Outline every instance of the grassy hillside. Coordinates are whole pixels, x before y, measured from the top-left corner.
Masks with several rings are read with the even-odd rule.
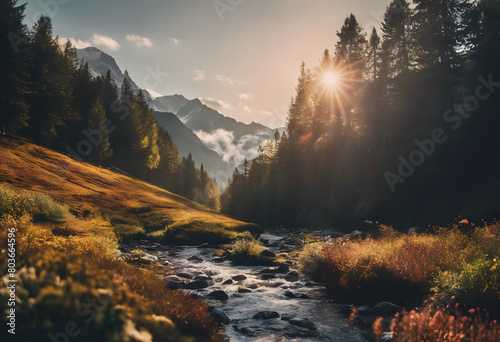
[[[258,226],[232,219],[222,214],[169,192],[124,174],[85,163],[81,163],[59,153],[20,139],[2,138],[0,142],[0,183],[7,183],[16,189],[42,193],[46,194],[58,201],[67,205],[78,215],[83,215],[89,212],[102,214],[109,217],[117,234],[123,238],[127,238],[135,236],[160,238],[164,237],[173,242],[191,243],[228,241],[248,231],[258,232]]]

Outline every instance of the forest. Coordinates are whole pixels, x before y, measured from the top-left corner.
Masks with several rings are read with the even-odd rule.
[[[0,30],[7,33],[7,39],[2,39],[0,71],[2,75],[0,83],[0,130],[4,133],[27,138],[42,145],[62,152],[75,159],[122,171],[215,209],[220,209],[219,187],[204,169],[203,165],[197,168],[191,155],[181,157],[168,132],[158,125],[142,91],[134,93],[127,78],[119,90],[109,74],[94,78],[89,71],[88,64],[78,60],[75,47],[68,40],[62,47],[58,37],[53,36],[51,19],[43,14],[33,28],[29,29],[22,23],[26,4],[17,6],[12,1],[2,1]]]
[[[356,227],[366,220],[388,222],[405,228],[429,224],[445,224],[460,216],[476,221],[495,218],[499,211],[498,193],[499,141],[500,31],[500,3],[494,0],[472,1],[464,0],[442,1],[416,0],[411,3],[405,0],[393,0],[387,7],[381,29],[366,32],[352,13],[336,33],[338,40],[332,51],[326,50],[312,70],[302,63],[295,94],[290,103],[285,132],[262,147],[258,158],[245,164],[243,170],[235,170],[229,185],[221,196],[223,213],[271,227]]]

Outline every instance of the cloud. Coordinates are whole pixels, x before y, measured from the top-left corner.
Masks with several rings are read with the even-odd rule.
[[[219,82],[231,85],[231,86],[236,85],[244,85],[248,82],[244,81],[235,80],[220,74],[217,74],[216,77]]]
[[[114,40],[110,37],[105,35],[95,34],[94,34],[91,39],[90,41],[94,46],[98,46],[107,48],[112,51],[116,51],[120,48],[120,44],[116,41]]]
[[[207,71],[203,70],[195,70],[195,76],[193,78],[194,81],[201,81],[206,79],[205,72]]]
[[[61,45],[65,44],[68,38],[74,46],[79,49],[83,49],[92,46],[99,47],[103,47],[107,48],[112,51],[116,51],[120,48],[120,44],[108,36],[99,34],[95,34],[87,40],[83,40],[71,38],[59,37],[59,41]]]
[[[242,100],[246,100],[249,101],[253,100],[254,96],[250,91],[248,92],[239,94],[239,98]]]
[[[172,38],[171,37],[171,42],[173,45],[178,46],[182,44],[182,41],[180,39]]]
[[[138,35],[126,35],[127,42],[128,41],[134,43],[135,43],[138,48],[144,47],[148,47],[149,48],[153,46],[153,44],[151,40],[149,38],[140,36]]]
[[[59,37],[59,45],[62,47],[64,47],[64,43],[65,45],[68,40],[72,43],[72,45],[78,49],[83,49],[92,45],[91,42],[77,39],[63,37]]]
[[[243,105],[242,108],[245,112],[250,113],[253,111],[246,105]]]
[[[199,98],[200,101],[207,106],[214,109],[218,111],[225,110],[230,110],[235,109],[233,108],[235,107],[228,103],[218,100],[211,98]]]
[[[237,140],[234,137],[234,133],[223,129],[218,129],[210,133],[202,131],[194,131],[194,132],[206,146],[223,156],[223,160],[230,163],[234,166],[238,166],[242,164],[245,159],[251,160],[257,157],[259,144],[262,138],[257,135],[246,135]]]

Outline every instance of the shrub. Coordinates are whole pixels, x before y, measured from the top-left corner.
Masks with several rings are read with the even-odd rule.
[[[245,239],[238,239],[236,242],[229,246],[231,250],[231,259],[235,264],[240,265],[265,265],[272,264],[272,260],[260,256],[260,254],[265,248],[261,246],[259,242],[252,238],[247,238]]]
[[[165,317],[154,316],[142,298],[132,292],[119,281],[114,280],[112,274],[98,269],[81,262],[78,258],[61,254],[49,248],[43,250],[29,251],[18,254],[16,280],[16,293],[18,297],[16,308],[16,338],[21,341],[50,340],[49,334],[57,335],[65,331],[68,322],[74,322],[80,332],[70,340],[75,341],[124,341],[135,340],[140,336],[149,337],[157,341],[188,341],[189,339],[176,328],[172,322]],[[0,292],[0,308],[3,313],[7,308],[7,298],[9,294],[6,288],[7,275],[1,279],[2,285]],[[0,257],[0,266],[5,269],[7,265],[7,259],[4,253]],[[7,315],[2,315],[0,321],[6,327]]]
[[[470,263],[463,263],[460,268],[454,271],[442,271],[438,273],[434,280],[435,285],[432,290],[436,293],[442,293],[450,295],[457,296],[461,302],[470,306],[476,306],[485,307],[491,310],[498,312],[500,308],[500,265],[498,256],[492,258],[484,256]]]
[[[69,218],[71,216],[67,207],[57,203],[48,196],[41,194],[31,193],[20,193],[14,190],[10,187],[4,184],[0,184],[0,217],[7,216],[11,216],[16,219],[26,215],[41,221],[55,222]]]
[[[389,226],[382,226],[380,237],[376,239],[367,239],[360,241],[347,241],[341,238],[332,243],[306,245],[299,257],[299,263],[303,272],[316,279],[325,280],[329,289],[334,293],[341,292],[350,296],[357,301],[373,302],[384,300],[419,302],[422,297],[433,292],[459,296],[462,303],[485,306],[498,309],[500,305],[500,269],[498,252],[500,248],[500,229],[498,223],[476,227],[462,221],[448,228],[434,228],[434,234],[410,235],[400,235]]]
[[[323,250],[323,244],[317,243],[311,243],[305,245],[299,255],[298,260],[299,270],[304,273],[312,275],[316,273],[320,264],[324,257]]]
[[[421,311],[412,310],[396,317],[391,326],[393,333],[393,341],[427,341],[442,342],[447,341],[494,342],[500,340],[500,326],[496,320],[491,320],[486,312],[475,309],[471,309],[464,315],[459,309],[458,304],[454,305],[447,305],[444,309],[434,304],[428,304]]]

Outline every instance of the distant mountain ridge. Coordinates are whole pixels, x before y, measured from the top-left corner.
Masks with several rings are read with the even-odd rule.
[[[220,185],[225,185],[232,173],[232,169],[241,165],[245,159],[252,160],[258,156],[258,147],[273,138],[275,130],[254,122],[246,124],[224,115],[202,103],[198,98],[190,100],[181,95],[171,95],[152,98],[148,91],[143,89],[144,94],[150,106],[154,110],[158,125],[162,126],[170,133],[182,156],[186,157],[191,152],[198,167],[202,163],[212,177],[216,178]],[[77,54],[79,61],[87,62],[90,70],[94,77],[106,75],[109,69],[111,77],[120,88],[124,80],[127,77],[135,93],[139,92],[140,88],[131,78],[127,71],[123,72],[113,57],[94,47],[88,47],[84,49],[77,49]],[[180,121],[176,121],[168,113],[175,114]]]
[[[163,111],[167,110],[173,113],[190,129],[210,148],[222,155],[225,161],[229,162],[233,167],[237,167],[243,163],[244,159],[251,160],[257,157],[258,153],[258,147],[273,138],[275,131],[261,124],[253,122],[250,124],[239,122],[233,118],[225,116],[217,111],[205,105],[198,99],[188,100],[181,95],[173,95],[160,97],[153,99],[151,103],[155,110]]]
[[[198,168],[202,164],[209,174],[214,178],[215,178],[218,184],[225,186],[232,174],[233,168],[229,163],[225,162],[219,154],[206,146],[190,129],[186,127],[176,115],[172,113],[158,112],[153,112],[158,125],[167,129],[182,156],[186,156],[191,153]]]

